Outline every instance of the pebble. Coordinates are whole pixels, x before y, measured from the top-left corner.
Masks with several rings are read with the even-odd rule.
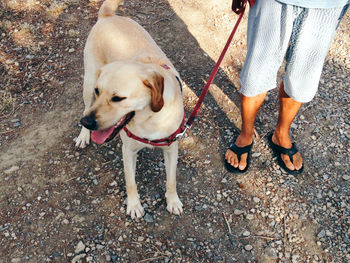
[[[221,183],[227,183],[227,179],[225,178],[224,177],[221,181]]]
[[[240,215],[244,213],[245,212],[239,209],[235,209],[234,212],[235,215]]]
[[[250,236],[250,232],[246,230],[246,231],[243,232],[243,236],[246,237]]]
[[[319,237],[317,238],[321,238],[325,237],[326,233],[325,230],[321,230],[318,234],[317,236]]]
[[[292,263],[298,263],[299,261],[299,255],[292,255]]]
[[[19,170],[19,167],[17,166],[13,166],[4,171],[5,174],[10,174],[15,172]]]
[[[254,215],[252,214],[247,214],[246,217],[248,220],[252,220],[254,217]]]
[[[247,251],[251,251],[253,249],[252,245],[249,244],[247,245],[243,248]]]
[[[76,263],[80,260],[86,257],[86,254],[84,253],[79,255],[78,255],[73,258],[71,262],[72,263]]]
[[[154,219],[152,215],[148,213],[146,213],[144,217],[144,220],[149,223],[153,223],[154,221]]]
[[[256,203],[259,203],[260,201],[261,200],[257,197],[253,197],[253,201]]]
[[[101,245],[102,244],[98,244],[97,243],[96,248],[100,250],[104,249],[105,246]]]
[[[344,180],[349,181],[350,179],[350,175],[343,175],[342,177]]]
[[[85,248],[85,244],[81,241],[79,241],[75,249],[75,254],[78,254],[82,252],[82,250],[83,252]]]

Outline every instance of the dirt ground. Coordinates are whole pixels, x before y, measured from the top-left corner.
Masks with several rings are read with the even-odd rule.
[[[83,47],[89,31],[96,20],[101,0],[22,1],[16,0],[3,0],[0,5],[0,180],[0,262],[350,262],[349,150],[350,126],[349,118],[350,28],[349,12],[342,21],[329,53],[321,80],[319,93],[313,101],[303,106],[292,127],[293,135],[305,158],[305,172],[297,177],[286,175],[276,164],[266,143],[266,134],[275,127],[278,103],[276,90],[271,92],[258,115],[252,165],[248,173],[238,176],[227,173],[223,166],[223,154],[238,132],[240,126],[239,105],[239,74],[243,64],[246,50],[246,14],[200,112],[198,121],[181,141],[178,166],[178,193],[184,205],[184,213],[180,216],[171,215],[167,212],[164,198],[165,176],[163,157],[160,151],[147,149],[140,152],[137,167],[137,178],[140,195],[147,214],[142,220],[133,221],[126,215],[125,192],[121,153],[121,142],[119,138],[100,146],[93,144],[84,149],[76,149],[73,140],[80,132],[79,121],[82,116]],[[188,117],[231,31],[237,16],[230,11],[230,0],[126,0],[116,13],[132,18],[144,26],[175,65],[183,80],[185,109]]]

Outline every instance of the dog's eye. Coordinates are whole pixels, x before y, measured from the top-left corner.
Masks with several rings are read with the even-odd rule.
[[[127,98],[125,97],[113,96],[111,100],[113,101],[111,102],[119,102]]]
[[[95,88],[95,92],[96,96],[99,96],[99,92],[98,88]]]

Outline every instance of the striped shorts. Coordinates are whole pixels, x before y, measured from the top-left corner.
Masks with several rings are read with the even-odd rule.
[[[257,0],[255,5],[250,9],[248,21],[248,41],[247,54],[240,77],[241,84],[241,88],[240,92],[247,97],[252,97],[273,89],[277,87],[277,73],[285,58],[286,60],[285,73],[283,77],[284,88],[286,93],[292,98],[299,102],[306,102],[311,101],[316,94],[325,58],[334,36],[340,21],[349,6],[337,8],[320,9],[314,8],[305,8],[284,4],[274,0]]]

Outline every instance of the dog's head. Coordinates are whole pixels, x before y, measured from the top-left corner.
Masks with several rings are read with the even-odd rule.
[[[93,105],[83,114],[85,115],[81,120],[82,125],[91,130],[98,130],[105,133],[110,127],[116,127],[120,129],[126,125],[137,111],[145,110],[150,108],[152,112],[159,112],[162,108],[164,104],[163,96],[164,86],[164,77],[158,73],[140,64],[134,63],[121,63],[115,62],[105,66],[99,70],[97,84],[94,90],[95,99]]]

